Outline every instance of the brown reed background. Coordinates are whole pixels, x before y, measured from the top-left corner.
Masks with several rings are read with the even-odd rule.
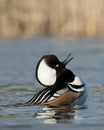
[[[64,36],[104,36],[104,0],[0,0],[0,37],[6,38],[19,37],[32,37],[42,35]]]

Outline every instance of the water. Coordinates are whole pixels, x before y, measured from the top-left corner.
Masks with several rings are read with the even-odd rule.
[[[89,38],[58,38],[40,37],[35,38],[27,40],[27,39],[4,40],[0,40],[0,129],[41,129],[43,130],[48,129],[61,129],[59,130],[68,129],[76,129],[81,130],[86,129],[84,130],[90,129],[99,130],[103,129],[104,125],[104,66],[104,39],[100,39],[96,38],[95,39]],[[74,73],[78,75],[85,81],[88,88],[89,94],[88,99],[85,105],[85,108],[75,109],[71,110],[67,107],[55,108],[49,108],[46,106],[33,106],[15,105],[18,103],[22,103],[29,100],[34,94],[37,91],[43,87],[35,80],[35,68],[37,63],[41,56],[45,54],[51,54],[49,53],[55,54],[62,60],[67,56],[69,52],[72,52],[72,55],[74,58],[67,67],[71,69]]]

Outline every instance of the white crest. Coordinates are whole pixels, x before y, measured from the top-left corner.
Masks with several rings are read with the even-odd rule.
[[[53,69],[46,64],[45,59],[43,59],[40,63],[37,70],[37,77],[40,82],[44,85],[49,86],[54,84],[56,80],[56,71],[57,70]]]

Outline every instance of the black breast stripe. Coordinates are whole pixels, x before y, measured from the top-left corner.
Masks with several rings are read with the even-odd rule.
[[[84,88],[85,84],[78,85],[74,85],[69,83],[67,83],[68,86],[71,91],[78,93],[84,91]]]
[[[85,84],[79,85],[74,85],[70,84],[73,88],[77,89],[81,88],[85,86]]]

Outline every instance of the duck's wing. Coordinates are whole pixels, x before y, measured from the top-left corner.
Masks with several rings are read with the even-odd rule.
[[[29,100],[26,104],[39,104],[47,102],[52,100],[60,96],[60,95],[55,92],[52,90],[48,88],[44,88],[46,89],[41,90],[33,96],[33,98]]]

